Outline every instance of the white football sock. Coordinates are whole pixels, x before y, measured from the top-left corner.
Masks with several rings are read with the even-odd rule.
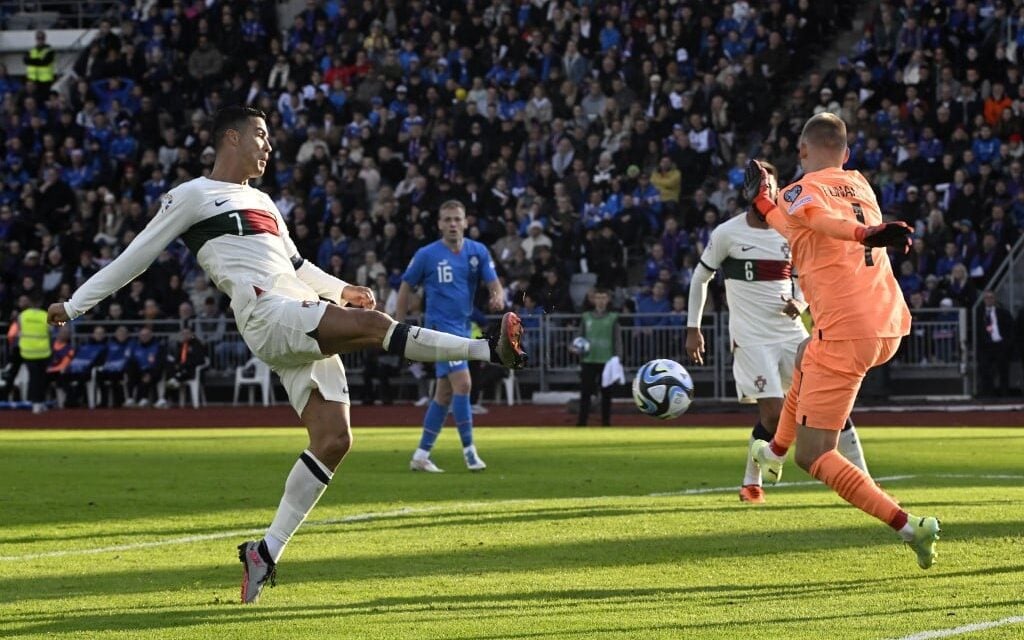
[[[429,459],[430,455],[430,452],[421,448],[417,448],[413,455],[413,460],[417,460],[417,461]]]
[[[289,540],[305,519],[326,489],[334,474],[308,450],[306,450],[295,463],[286,480],[285,490],[274,518],[266,533],[264,540],[273,560],[277,562]]]
[[[913,516],[908,516],[908,521],[898,532],[899,536],[906,542],[910,542],[914,540],[915,529],[911,522],[913,520]]]
[[[743,483],[744,486],[749,485],[762,485],[762,477],[760,467],[749,454],[750,449],[749,445],[753,443],[754,439],[755,438],[751,437],[749,439],[746,458],[746,465]]]
[[[469,360],[490,361],[490,346],[486,340],[465,338],[434,330],[414,326],[409,328],[403,355],[410,360],[421,362],[435,362]],[[387,351],[397,322],[387,332],[383,342],[383,347]]]
[[[838,440],[837,451],[867,475],[870,475],[864,458],[864,454],[854,425],[851,428],[840,432]]]

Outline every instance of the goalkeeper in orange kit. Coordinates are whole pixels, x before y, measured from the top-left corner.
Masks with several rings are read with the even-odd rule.
[[[859,172],[842,169],[849,155],[845,122],[829,112],[808,119],[798,145],[804,176],[779,194],[773,179],[758,161],[751,161],[746,172],[747,192],[754,194],[753,209],[790,241],[794,266],[799,273],[802,290],[816,317],[812,337],[794,374],[772,442],[757,439],[751,446],[751,455],[769,480],[778,482],[788,449],[796,442],[796,463],[853,505],[891,526],[916,552],[918,564],[926,569],[933,565],[940,521],[933,517],[916,517],[906,512],[867,475],[836,452],[837,439],[868,370],[891,359],[910,328],[910,313],[892,271],[886,247],[905,253],[910,247],[912,228],[901,222],[884,223],[872,187]]]

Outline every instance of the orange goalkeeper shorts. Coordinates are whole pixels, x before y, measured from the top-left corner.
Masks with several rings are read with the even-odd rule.
[[[852,409],[864,377],[870,368],[883,364],[892,358],[901,343],[901,338],[887,337],[829,341],[814,339],[809,343],[803,357],[801,369],[802,377],[798,398],[796,416],[796,423],[815,428],[841,430]]]

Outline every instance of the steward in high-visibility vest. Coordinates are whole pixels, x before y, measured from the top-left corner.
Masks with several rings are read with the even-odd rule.
[[[32,297],[31,306],[20,312],[18,319],[20,329],[18,338],[20,355],[29,373],[28,396],[27,400],[32,404],[32,413],[40,413],[46,410],[47,373],[46,368],[52,352],[49,326],[47,322],[47,312],[41,308],[41,296],[37,292]]]
[[[55,52],[46,42],[46,33],[40,29],[36,34],[36,45],[25,54],[23,60],[26,67],[26,79],[37,84],[39,94],[45,96],[49,93],[49,89],[55,79]]]
[[[19,338],[19,348],[22,358],[27,361],[48,360],[52,354],[49,327],[47,321],[47,311],[36,308],[27,308],[18,315],[18,321],[20,329]]]

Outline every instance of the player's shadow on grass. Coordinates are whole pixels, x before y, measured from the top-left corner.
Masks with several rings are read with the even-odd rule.
[[[727,506],[713,507],[705,505],[653,507],[550,507],[516,511],[477,509],[448,514],[445,509],[395,514],[344,521],[345,516],[333,519],[307,521],[303,530],[311,533],[330,528],[332,532],[353,533],[368,531],[423,529],[454,526],[465,527],[547,521],[574,520],[602,517],[626,517],[648,515],[731,513],[751,507],[737,503]],[[186,538],[214,534],[224,534],[224,539],[230,538],[221,524],[202,527],[183,525],[179,527],[164,527],[134,532],[131,537],[126,537],[124,527],[119,526],[107,531],[95,531],[72,534],[54,532],[2,538],[0,544],[30,544],[43,542],[85,540],[92,542],[87,548],[143,544],[153,541],[159,542],[168,538]],[[846,509],[843,505],[817,504],[773,505],[772,512],[803,511],[817,511],[834,506]],[[254,520],[248,523],[240,523],[235,530],[261,532],[265,524]],[[31,555],[34,551],[25,551],[23,555]],[[80,555],[72,552],[71,556]]]
[[[343,523],[314,523],[307,530],[323,532],[322,527],[343,527],[345,532],[363,530],[374,531],[460,527],[471,531],[475,527],[490,527],[496,525],[511,525],[535,522],[566,522],[568,526],[585,526],[587,521],[596,518],[659,516],[686,514],[706,515],[717,513],[728,515],[750,507],[741,504],[737,501],[735,505],[714,507],[704,505],[651,507],[608,507],[604,506],[584,507],[544,508],[515,511],[517,512],[477,510],[467,513],[445,513],[411,514],[407,516],[385,518],[363,522]],[[819,511],[832,505],[810,504],[780,505],[772,509],[774,513],[797,511]],[[834,505],[846,511],[846,506]]]
[[[472,575],[555,571],[560,569],[609,568],[644,565],[698,563],[717,558],[757,560],[781,548],[792,554],[815,551],[890,547],[903,556],[903,563],[893,569],[893,577],[904,579],[909,575],[918,575],[910,552],[898,549],[896,541],[876,526],[836,527],[814,529],[778,530],[758,536],[712,533],[705,535],[668,535],[547,543],[539,541],[522,544],[479,543],[471,533],[425,555],[418,551],[391,553],[383,546],[376,555],[352,555],[339,548],[337,556],[306,559],[295,556],[282,564],[278,575],[283,585],[310,582],[336,581],[342,575],[346,581],[411,578],[460,574]],[[89,559],[88,567],[98,569],[86,575],[54,575],[38,577],[22,572],[5,576],[0,603],[10,603],[25,599],[57,599],[91,596],[177,591],[185,587],[218,591],[237,581],[239,566],[227,548],[223,564],[211,568],[184,562],[174,567],[138,567],[138,555],[117,559],[111,553]],[[964,524],[950,533],[961,539],[1002,538],[1020,535],[1022,522]],[[978,570],[978,574],[1003,572],[1003,568]],[[927,575],[942,577],[941,569]],[[124,564],[134,568],[119,570]],[[1024,570],[1019,564],[1013,571]]]

